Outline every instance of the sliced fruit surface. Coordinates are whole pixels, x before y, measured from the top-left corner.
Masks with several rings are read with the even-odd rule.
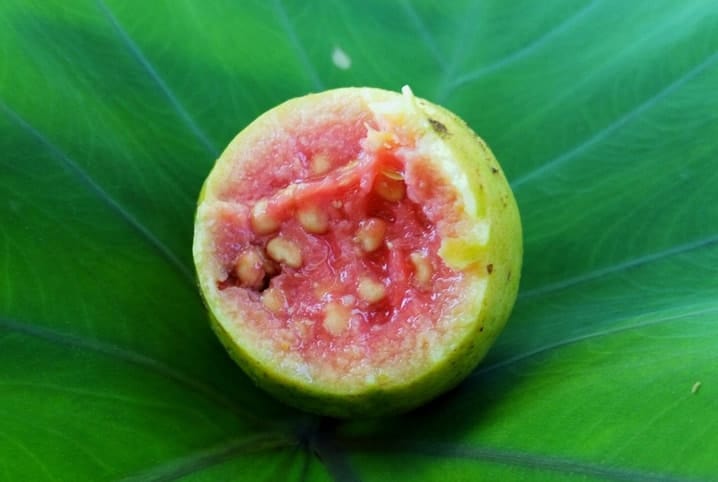
[[[200,197],[195,229],[194,256],[201,287],[217,333],[234,357],[258,384],[293,405],[328,415],[378,414],[411,408],[458,383],[481,359],[505,323],[516,296],[521,264],[521,231],[516,204],[500,168],[485,144],[460,120],[443,109],[414,96],[408,87],[399,93],[367,88],[346,88],[293,99],[261,116],[231,142],[209,175]]]

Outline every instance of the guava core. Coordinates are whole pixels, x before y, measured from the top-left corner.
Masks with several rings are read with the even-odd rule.
[[[505,324],[517,295],[522,255],[521,230],[517,206],[502,171],[485,143],[459,118],[442,108],[415,96],[407,86],[399,93],[370,88],[343,88],[290,100],[260,116],[235,137],[215,164],[201,191],[195,226],[193,253],[200,286],[215,330],[236,361],[258,385],[289,404],[316,413],[340,417],[378,415],[411,409],[456,385],[474,369]]]

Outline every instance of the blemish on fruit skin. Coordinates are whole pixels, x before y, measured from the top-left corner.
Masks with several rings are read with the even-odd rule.
[[[487,263],[486,268],[488,274],[492,274],[493,270],[493,264],[488,264]]]
[[[430,118],[428,120],[433,130],[441,137],[445,137],[449,135],[449,134],[448,130],[444,124],[434,119]]]
[[[495,167],[494,168],[492,165],[491,170],[493,174],[498,174],[499,170]]]

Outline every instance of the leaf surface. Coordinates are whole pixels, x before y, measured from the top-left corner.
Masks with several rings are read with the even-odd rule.
[[[718,361],[718,94],[718,5],[705,1],[503,1],[291,2],[287,0],[229,2],[76,0],[71,2],[7,0],[0,5],[0,415],[0,480],[417,480],[718,480]],[[408,83],[418,95],[450,107],[489,143],[513,184],[524,224],[525,253],[521,292],[509,325],[479,369],[462,386],[410,414],[381,420],[325,421],[290,409],[258,391],[225,354],[210,329],[194,280],[190,251],[195,200],[213,161],[233,136],[260,113],[289,98],[332,87],[364,84],[396,90]]]

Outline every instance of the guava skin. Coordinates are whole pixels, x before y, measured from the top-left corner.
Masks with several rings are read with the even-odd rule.
[[[195,224],[194,257],[202,294],[210,315],[211,326],[231,356],[258,386],[290,405],[309,412],[340,418],[376,416],[399,413],[416,407],[459,384],[481,361],[503,328],[512,310],[518,291],[523,253],[521,224],[516,202],[501,167],[486,144],[458,117],[444,108],[417,97],[416,103],[420,115],[425,117],[426,123],[452,153],[473,194],[480,202],[482,214],[490,223],[490,235],[482,250],[486,263],[480,268],[485,270],[486,284],[480,311],[471,314],[474,321],[466,335],[445,357],[427,368],[420,377],[383,389],[372,388],[351,394],[330,392],[324,387],[318,387],[290,378],[276,366],[256,360],[231,332],[231,320],[223,320],[218,307],[220,300],[212,296],[202,276],[205,269],[197,240],[203,228],[198,218]],[[290,100],[270,111],[279,112],[300,108],[320,96],[334,96],[338,99],[362,91],[383,97],[397,94],[375,89],[344,88],[306,96]],[[227,147],[220,160],[242,149],[243,143],[257,135],[256,130],[263,128],[265,114],[244,129]],[[204,200],[210,182],[208,177],[199,196],[199,205]]]

